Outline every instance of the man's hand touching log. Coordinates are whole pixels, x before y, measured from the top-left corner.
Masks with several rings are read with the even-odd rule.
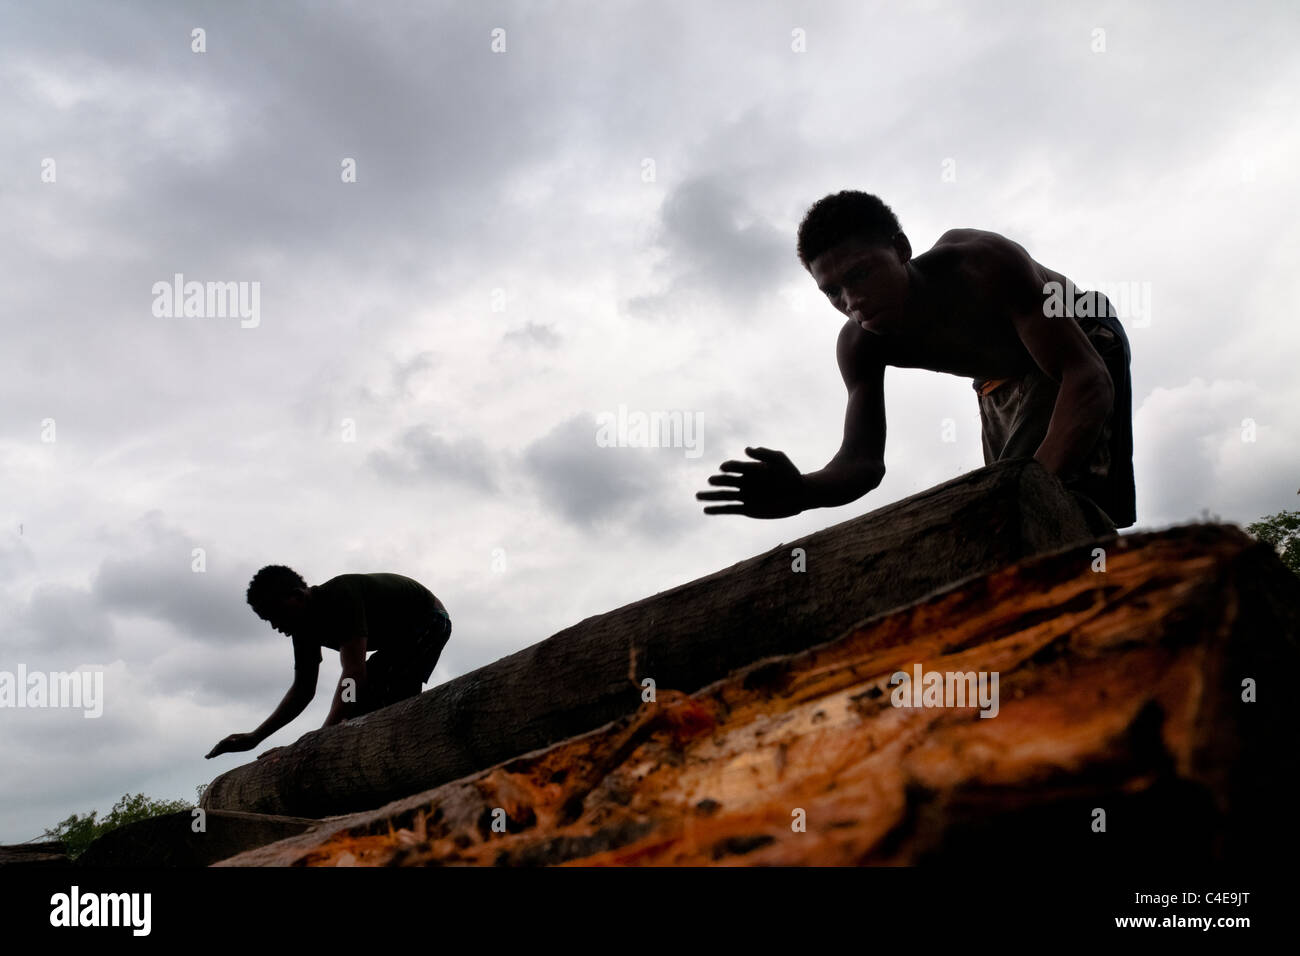
[[[724,487],[730,490],[697,492],[698,500],[735,502],[731,504],[705,506],[705,514],[740,514],[757,518],[778,518],[792,516],[806,509],[806,498],[803,476],[783,452],[764,448],[746,448],[745,453],[757,461],[728,460],[721,464],[720,472],[708,478],[709,484]]]
[[[228,736],[221,741],[206,755],[205,759],[209,759],[224,753],[245,751],[253,749],[262,741],[256,734],[246,733],[236,733]]]

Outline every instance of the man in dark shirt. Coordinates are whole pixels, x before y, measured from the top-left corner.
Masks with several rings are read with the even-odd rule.
[[[916,257],[893,212],[877,196],[846,190],[817,201],[799,227],[798,257],[831,304],[847,318],[837,340],[837,361],[848,395],[841,449],[823,469],[802,474],[781,451],[747,447],[751,461],[726,460],[708,483],[730,489],[697,493],[698,500],[733,503],[704,507],[705,513],[774,518],[850,503],[879,485],[884,475],[885,420],[883,381],[885,367],[924,368],[971,379],[980,404],[984,461],[1034,457],[1078,497],[1097,533],[1111,533],[1136,522],[1132,452],[1130,350],[1126,333],[1104,295],[1078,290],[1068,278],[1036,262],[1020,245],[996,233],[973,229],[949,229],[930,250]]]
[[[343,670],[324,728],[416,695],[431,674],[451,632],[451,622],[440,600],[415,580],[393,573],[342,574],[312,588],[295,572],[284,566],[267,566],[258,571],[248,587],[247,600],[257,614],[292,640],[295,674],[293,685],[271,716],[255,732],[229,735],[206,756],[210,758],[225,752],[250,750],[298,716],[315,695],[323,646],[339,652]]]

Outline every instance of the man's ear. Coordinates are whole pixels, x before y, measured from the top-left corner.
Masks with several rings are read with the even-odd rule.
[[[904,232],[901,230],[893,236],[893,246],[900,256],[904,264],[912,259],[912,250],[909,241]]]

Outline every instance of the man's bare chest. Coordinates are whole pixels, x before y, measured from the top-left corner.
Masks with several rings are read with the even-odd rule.
[[[952,305],[918,323],[904,333],[883,337],[882,348],[886,364],[907,368],[920,368],[975,379],[1000,378],[1023,374],[1033,366],[1033,361],[1020,339],[1008,310],[984,303],[970,302]]]

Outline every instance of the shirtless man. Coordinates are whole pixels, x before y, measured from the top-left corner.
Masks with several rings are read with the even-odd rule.
[[[786,517],[810,509],[850,503],[879,485],[884,475],[885,416],[882,384],[885,366],[920,368],[971,378],[980,402],[984,463],[1015,457],[1034,457],[1075,493],[1092,501],[1117,529],[1135,523],[1132,461],[1130,351],[1126,334],[1104,295],[1080,291],[1064,276],[1035,262],[1020,245],[995,233],[972,229],[949,229],[930,250],[915,258],[893,212],[874,195],[846,191],[823,198],[809,209],[799,229],[797,254],[833,306],[848,317],[837,339],[837,360],[848,394],[842,446],[824,469],[802,474],[782,452],[764,448],[745,448],[752,461],[726,461],[708,483],[729,489],[696,493],[699,500],[733,502],[704,507],[705,514],[740,514],[760,518]]]

